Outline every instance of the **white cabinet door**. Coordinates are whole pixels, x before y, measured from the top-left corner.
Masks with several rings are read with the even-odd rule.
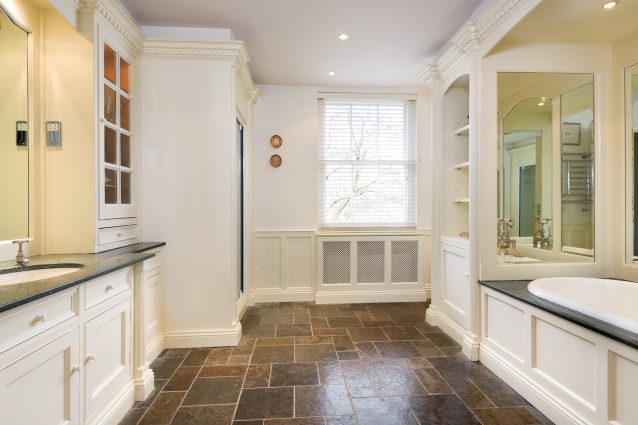
[[[88,321],[85,326],[85,377],[86,381],[85,396],[85,418],[90,419],[94,413],[131,380],[130,327],[131,301],[128,299]]]
[[[15,425],[79,425],[79,393],[80,389],[79,370],[79,330],[75,329],[34,351],[27,353],[17,361],[0,371],[0,424]]]
[[[471,288],[469,275],[470,263],[469,252],[454,246],[442,244],[442,266],[441,299],[447,316],[455,321],[465,329],[469,329],[469,315]]]

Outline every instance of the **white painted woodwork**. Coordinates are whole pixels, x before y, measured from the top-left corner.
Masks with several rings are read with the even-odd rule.
[[[85,296],[85,308],[89,309],[121,293],[130,289],[132,284],[132,280],[130,274],[130,270],[126,270],[111,274],[101,278],[98,278],[92,281],[91,285],[87,285],[84,292]]]
[[[80,390],[81,386],[80,375],[81,371],[79,330],[75,328],[52,340],[38,339],[42,344],[34,350],[32,346],[15,348],[11,364],[0,363],[0,423],[15,425],[80,425]]]
[[[441,244],[441,266],[440,297],[441,303],[438,307],[442,313],[465,329],[469,329],[470,297],[470,270],[469,251],[451,245]]]
[[[488,288],[482,286],[482,330],[480,354],[480,361],[496,373],[556,424],[586,424],[635,425],[638,418],[635,400],[638,395],[638,350],[608,338]]]
[[[65,321],[78,315],[79,311],[78,300],[78,290],[72,290],[51,296],[44,300],[39,300],[28,304],[24,307],[11,310],[0,314],[0,353],[3,352],[21,342],[37,335]]]
[[[84,327],[85,331],[84,344],[85,390],[84,397],[86,421],[89,421],[99,408],[106,404],[117,390],[125,386],[131,380],[131,297],[86,322]]]

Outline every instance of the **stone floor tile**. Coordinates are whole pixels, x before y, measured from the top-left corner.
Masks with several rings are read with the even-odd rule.
[[[256,346],[262,346],[283,345],[294,345],[294,338],[292,337],[276,338],[278,337],[267,337],[265,338],[258,338],[256,341]]]
[[[199,377],[236,377],[241,376],[243,377],[247,370],[247,366],[244,365],[240,366],[217,366],[203,367],[199,373]]]
[[[329,385],[325,386],[307,386],[295,387],[295,417],[328,416],[334,416],[351,415],[353,412],[346,387],[341,385]]]
[[[409,403],[404,398],[394,397],[377,398],[373,397],[371,398],[353,398],[352,401],[354,409],[360,425],[419,425],[411,410]]]
[[[483,425],[529,425],[542,424],[544,423],[527,409],[523,407],[513,407],[509,408],[474,409],[474,413],[479,419]]]
[[[332,342],[333,342],[336,350],[339,351],[353,351],[355,348],[353,342],[349,336],[333,336],[332,338]]]
[[[157,397],[139,423],[141,425],[168,425],[181,403],[186,393],[184,392],[162,392]]]
[[[245,389],[242,391],[235,416],[235,420],[248,419],[290,418],[294,415],[294,387],[278,387],[276,388],[263,388]]]
[[[200,367],[179,367],[176,371],[166,385],[162,391],[187,391],[190,387],[192,383],[199,373]]]
[[[204,363],[204,366],[209,366],[226,365],[232,353],[232,347],[221,347],[219,348],[213,348],[210,352],[207,358]]]
[[[311,328],[309,324],[299,324],[295,325],[277,325],[276,336],[279,337],[305,336],[311,336],[312,332]]]
[[[184,367],[200,367],[204,364],[212,350],[211,348],[192,348],[184,360],[181,366]]]
[[[374,342],[375,346],[383,358],[387,357],[390,358],[401,358],[418,357],[422,355],[417,349],[414,344],[410,341],[393,341],[391,342]]]
[[[242,388],[243,377],[217,377],[213,378],[199,378],[195,379],[182,404],[185,406],[214,404],[225,404],[236,403]]]
[[[294,345],[283,345],[279,346],[256,346],[251,359],[251,364],[278,363],[290,363],[294,361]]]
[[[245,379],[243,386],[245,388],[268,387],[270,378],[271,368],[271,364],[253,364],[255,365],[250,365],[247,371]]]
[[[358,327],[362,327],[360,320],[356,317],[328,317],[328,323],[330,328],[343,328]]]
[[[172,425],[229,425],[233,419],[235,408],[235,404],[228,404],[226,405],[192,406],[183,406],[178,409],[171,424]]]
[[[294,355],[295,362],[314,362],[333,361],[338,359],[333,344],[314,344],[312,345],[294,345],[295,352]]]
[[[270,381],[270,387],[287,386],[314,385],[319,385],[319,377],[316,363],[280,363],[272,365],[272,369]]]
[[[364,342],[383,341],[387,341],[389,340],[385,333],[383,332],[382,328],[367,327],[365,328],[348,328],[348,332],[353,342]]]
[[[403,326],[401,327],[384,327],[383,330],[390,340],[394,341],[407,340],[425,340],[426,338],[413,326]]]
[[[466,407],[456,395],[442,395],[414,396],[409,399],[410,405],[417,419],[421,425],[437,425],[441,424],[460,425],[476,425],[480,424],[477,418]]]

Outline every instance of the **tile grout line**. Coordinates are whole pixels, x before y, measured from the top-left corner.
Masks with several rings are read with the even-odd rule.
[[[237,400],[235,404],[235,407],[231,421],[231,423],[235,421],[235,418],[237,413],[239,402],[244,391],[244,387],[245,383],[252,361],[252,357],[256,348],[257,338],[255,338],[255,341],[253,345],[247,367],[246,366],[246,371],[243,378],[242,383],[239,394]],[[239,344],[240,342],[241,344],[241,338],[240,340]]]

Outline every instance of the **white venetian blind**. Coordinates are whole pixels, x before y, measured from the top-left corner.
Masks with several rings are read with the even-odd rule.
[[[320,227],[416,227],[416,122],[415,101],[403,98],[385,99],[357,99],[319,98],[318,103],[319,121],[318,202]]]

